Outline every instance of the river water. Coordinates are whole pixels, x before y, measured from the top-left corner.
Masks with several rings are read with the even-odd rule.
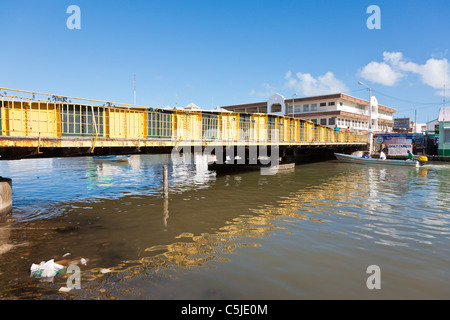
[[[293,169],[279,172],[274,175],[262,175],[259,171],[227,173],[208,171],[206,159],[202,156],[132,155],[128,164],[97,162],[88,157],[19,160],[0,162],[0,175],[13,179],[13,213],[10,219],[0,224],[0,248],[8,249],[0,256],[0,299],[293,299],[450,299],[450,163],[435,163],[423,168],[365,166],[331,161],[298,165]],[[66,293],[58,290],[66,285],[70,274],[58,274],[51,282],[30,275],[30,265],[53,259],[77,261],[81,258],[87,259],[87,265],[80,265],[81,288]],[[165,163],[169,168],[169,199],[164,199],[162,191],[162,168]],[[373,273],[368,266],[376,266],[378,271]],[[370,289],[368,282],[381,285]]]

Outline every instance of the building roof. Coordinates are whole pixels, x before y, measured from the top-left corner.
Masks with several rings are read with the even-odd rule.
[[[441,107],[439,111],[438,120],[439,121],[450,121],[450,107]]]
[[[199,107],[192,102],[188,104],[185,108],[185,109],[190,110],[200,110],[200,107]]]
[[[316,96],[297,98],[294,99],[295,102],[301,102],[332,99],[341,99],[360,104],[365,105],[369,105],[369,101],[358,98],[346,94],[340,93],[332,94]],[[243,108],[248,107],[267,106],[267,101],[263,102],[259,102],[247,104],[243,104],[221,107],[225,109],[234,108]],[[378,105],[379,110],[395,113],[398,110],[382,105]],[[284,100],[287,102],[292,103],[292,98]]]
[[[265,102],[260,102],[244,104],[235,105],[225,106],[220,107],[224,109],[234,108],[239,107],[237,108],[254,107],[263,106],[263,107],[267,106],[267,101],[263,101]]]

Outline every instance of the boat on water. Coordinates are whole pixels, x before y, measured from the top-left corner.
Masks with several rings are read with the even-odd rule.
[[[131,155],[110,155],[108,156],[94,156],[93,159],[97,161],[101,161],[116,162],[127,162],[129,159]]]
[[[355,163],[369,165],[384,165],[405,166],[416,167],[423,166],[426,162],[426,157],[419,157],[420,161],[418,160],[414,160],[410,161],[406,160],[388,159],[368,158],[363,158],[359,156],[349,155],[347,154],[335,153],[336,158],[340,161],[343,162]]]

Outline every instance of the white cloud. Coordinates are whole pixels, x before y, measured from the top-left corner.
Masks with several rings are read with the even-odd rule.
[[[384,62],[378,63],[380,62],[371,62],[361,69],[359,73],[361,77],[362,77],[373,82],[382,84],[388,86],[392,86],[397,84],[398,80],[402,78],[403,74],[399,72],[394,70],[390,65]]]
[[[254,96],[267,98],[273,94],[276,90],[276,88],[275,88],[269,84],[266,83],[261,86],[263,86],[265,90],[264,91],[260,91],[252,90],[248,93],[253,96]]]
[[[403,53],[399,52],[383,52],[383,62],[371,62],[364,67],[359,71],[359,75],[365,79],[388,86],[392,86],[398,83],[400,79],[409,75],[409,74],[418,75],[422,83],[435,89],[442,89],[444,84],[450,81],[450,64],[446,58],[441,59],[431,58],[421,65],[407,60],[403,57]],[[442,95],[444,91],[440,91],[436,93]]]
[[[311,74],[298,72],[294,78],[289,70],[285,75],[286,81],[284,87],[290,89],[295,89],[296,92],[303,95],[308,96],[336,93],[344,92],[349,90],[342,80],[337,79],[332,72],[328,72],[321,76],[314,78]]]
[[[403,53],[399,52],[383,52],[383,60],[388,63],[392,65],[398,65],[403,58]]]
[[[437,59],[431,58],[423,65],[417,66],[417,73],[420,75],[422,82],[436,89],[440,89],[444,86],[444,81],[450,81],[450,67],[449,63],[447,59]]]

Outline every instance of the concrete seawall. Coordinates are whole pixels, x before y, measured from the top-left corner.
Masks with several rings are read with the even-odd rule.
[[[8,178],[0,177],[0,219],[4,217],[12,212],[12,180]]]

